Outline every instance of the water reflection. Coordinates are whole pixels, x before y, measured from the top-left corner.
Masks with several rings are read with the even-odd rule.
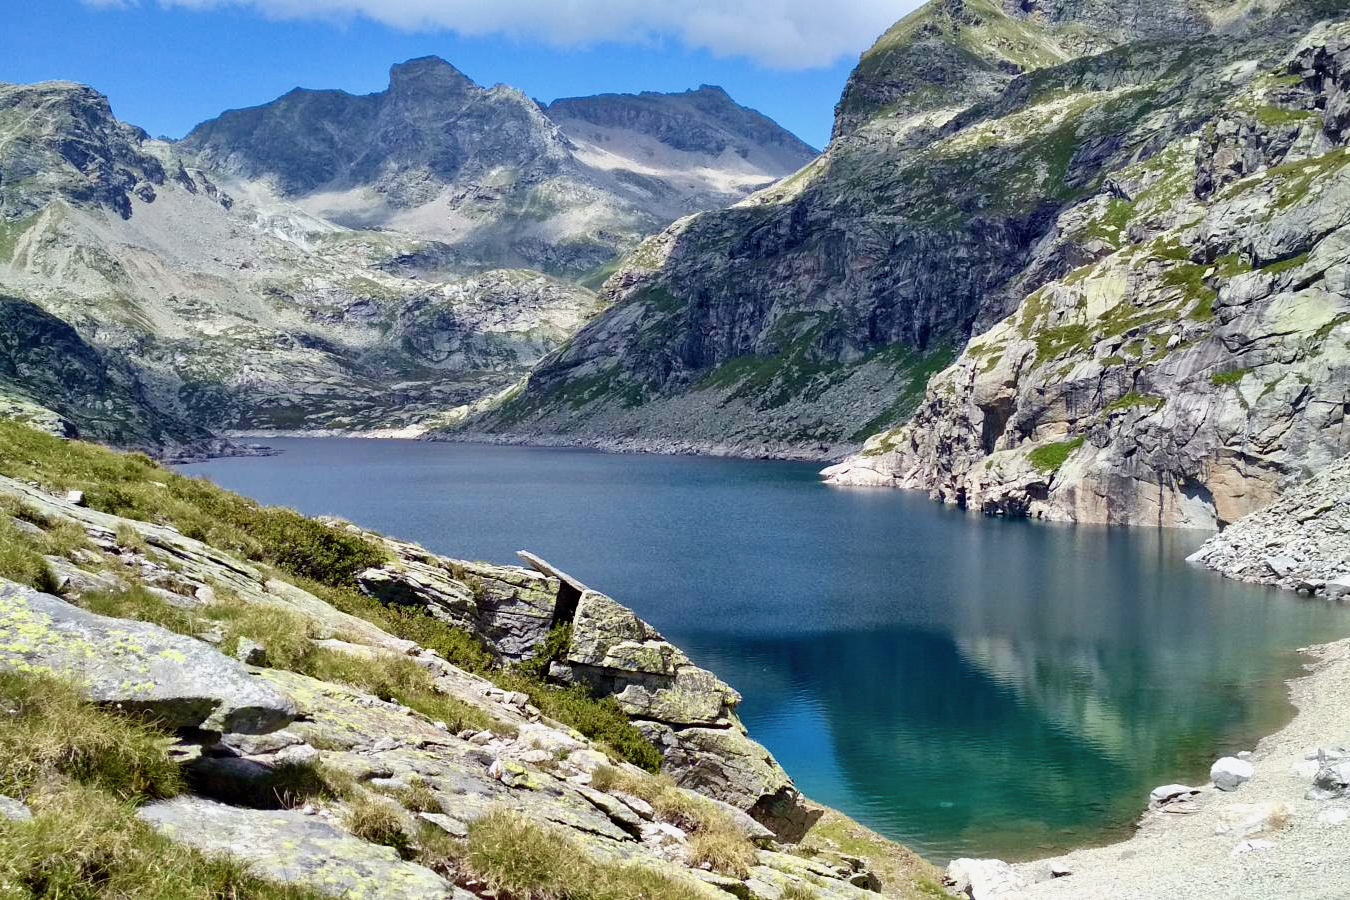
[[[743,715],[752,733],[775,753],[807,793],[935,856],[1021,854],[1077,843],[1131,824],[1155,784],[1201,776],[1216,753],[1249,747],[1287,713],[1282,680],[1298,670],[1292,647],[1350,632],[1346,611],[1223,580],[1183,563],[1203,534],[1058,526],[972,517],[902,492],[833,490],[818,484],[813,466],[397,442],[278,441],[291,452],[264,460],[226,460],[192,468],[259,499],[342,516],[456,555],[510,562],[517,547],[529,547],[632,606],[746,694]]]

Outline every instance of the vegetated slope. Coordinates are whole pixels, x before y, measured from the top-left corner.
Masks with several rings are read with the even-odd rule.
[[[1350,371],[1350,288],[1345,280],[1350,196],[1346,90],[1350,85],[1350,25],[1341,9],[1336,20],[1274,32],[1266,43],[1197,44],[1211,88],[1223,106],[1187,133],[1167,137],[1057,219],[1055,229],[1038,248],[1034,265],[1082,252],[1081,265],[1032,291],[1015,312],[973,340],[957,364],[937,377],[911,423],[870,440],[862,455],[831,471],[835,481],[927,488],[938,498],[993,512],[1095,522],[1211,527],[1234,521],[1350,450],[1345,417]]]
[[[78,84],[0,85],[0,289],[36,304],[74,329],[154,413],[140,426],[127,421],[125,433],[94,429],[90,435],[166,452],[190,433],[170,424],[184,419],[208,428],[393,428],[404,426],[510,384],[594,311],[597,299],[586,289],[527,270],[488,270],[467,274],[443,273],[426,262],[439,253],[436,244],[405,235],[349,230],[262,195],[232,197],[168,146],[115,119],[104,96]],[[113,412],[93,414],[107,379],[73,385],[42,378],[28,381],[30,399],[68,415],[83,429]],[[9,328],[26,328],[39,321],[30,316],[10,319]],[[147,420],[159,417],[165,438],[152,437]],[[11,332],[21,345],[38,338]]]
[[[835,813],[807,808],[769,754],[745,735],[733,711],[740,696],[613,600],[557,574],[449,559],[348,525],[263,506],[148,461],[0,422],[0,733],[0,886],[17,898],[94,897],[108,892],[169,897],[446,897],[687,898],[812,896],[840,900],[933,896],[933,867]],[[85,492],[87,507],[64,498],[72,488]]]
[[[361,97],[338,91],[297,90],[261,107],[230,111],[195,128],[179,145],[205,166],[232,178],[261,183],[323,218],[355,227],[388,227],[444,242],[443,263],[464,267],[526,267],[574,277],[595,270],[680,215],[729,203],[809,162],[815,151],[766,118],[737,105],[720,89],[706,88],[681,94],[610,95],[562,100],[544,108],[510,86],[480,87],[444,60],[428,57],[393,66],[387,91]]]
[[[839,106],[835,138],[822,157],[799,173],[725,211],[685,218],[632,253],[605,287],[612,306],[536,369],[523,389],[462,429],[524,439],[764,453],[838,453],[914,410],[929,375],[950,361],[970,337],[1010,312],[1031,291],[1093,258],[1096,248],[1053,239],[1060,215],[1096,197],[1124,167],[1155,155],[1174,140],[1197,132],[1241,90],[1243,66],[1273,66],[1313,15],[1306,3],[1266,13],[1244,4],[1159,2],[1038,4],[946,0],[929,4],[902,21],[864,55]]]

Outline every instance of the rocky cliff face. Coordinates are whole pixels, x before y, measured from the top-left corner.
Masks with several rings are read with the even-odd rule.
[[[737,105],[717,88],[677,95],[608,96],[562,100],[545,109],[511,86],[482,88],[442,60],[430,56],[392,67],[388,91],[362,97],[335,91],[297,90],[259,108],[231,111],[194,129],[180,145],[206,166],[235,178],[266,184],[313,213],[345,225],[389,227],[444,241],[455,264],[472,267],[526,267],[576,276],[597,268],[680,214],[730,202],[808,162],[815,152],[767,119]]]
[[[1153,121],[1179,116],[1191,126],[1155,143],[1063,213],[1036,249],[1027,270],[1054,276],[1029,293],[1015,312],[972,340],[957,364],[937,377],[911,423],[875,437],[860,455],[827,472],[838,483],[889,484],[930,490],[937,498],[992,512],[1084,521],[1210,527],[1234,521],[1350,450],[1345,426],[1349,297],[1344,277],[1347,182],[1344,109],[1350,26],[1332,20],[1308,31],[1262,26],[1258,35],[1192,50],[1189,79],[1223,101],[1219,108],[1170,106]]]
[[[613,305],[537,369],[521,392],[465,428],[515,438],[730,450],[751,453],[837,453],[913,411],[928,375],[947,364],[971,334],[1006,315],[1033,289],[1087,260],[1081,246],[1047,257],[1040,249],[1061,214],[1097,193],[1114,173],[1194,129],[1222,107],[1221,67],[1257,55],[1306,9],[1269,22],[1265,38],[1230,5],[1152,3],[1039,5],[964,1],[931,3],[894,27],[862,59],[841,102],[835,138],[821,158],[793,176],[730,209],[684,219],[634,252],[605,287]]]

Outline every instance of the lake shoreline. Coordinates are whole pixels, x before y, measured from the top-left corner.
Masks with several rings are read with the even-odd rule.
[[[1101,846],[1091,846],[1011,866],[1023,883],[1015,897],[1052,898],[1110,897],[1125,900],[1182,896],[1207,900],[1240,896],[1254,900],[1274,900],[1315,884],[1327,885],[1329,893],[1300,895],[1332,898],[1334,886],[1350,884],[1350,859],[1338,851],[1350,826],[1350,802],[1343,798],[1313,799],[1308,795],[1319,768],[1316,751],[1341,747],[1350,731],[1350,711],[1342,701],[1350,687],[1350,638],[1299,649],[1311,658],[1302,674],[1286,682],[1294,714],[1287,724],[1258,742],[1249,759],[1255,770],[1251,780],[1226,793],[1211,784],[1193,785],[1197,793],[1145,811],[1134,834],[1125,840]],[[1291,883],[1290,874],[1301,871],[1307,881]],[[1051,870],[1073,874],[1053,878]]]
[[[1118,843],[1132,834],[1142,801],[1157,780],[1204,774],[1217,747],[1234,752],[1285,726],[1298,711],[1288,703],[1286,681],[1297,671],[1293,647],[1340,638],[1350,630],[1273,589],[1251,590],[1180,561],[1195,544],[1137,529],[1040,527],[1035,523],[963,514],[906,491],[835,491],[820,485],[805,465],[780,472],[690,456],[650,454],[630,464],[574,447],[575,453],[499,453],[490,445],[399,440],[400,449],[318,440],[294,444],[257,479],[242,475],[255,466],[239,461],[227,485],[266,502],[296,506],[308,514],[331,513],[475,558],[499,559],[512,548],[549,542],[548,554],[598,586],[656,616],[654,623],[733,685],[747,685],[746,722],[815,801],[845,811],[935,860],[986,853],[1020,861]],[[753,566],[719,570],[707,585],[677,580],[672,589],[654,588],[650,578],[682,571],[683,560],[757,558],[778,572],[766,592],[785,622],[831,610],[842,617],[820,632],[764,625],[764,573]],[[900,685],[921,677],[945,706],[982,708],[989,727],[935,720],[920,697],[856,695],[871,673]],[[913,762],[870,784],[840,785],[827,774],[842,752],[856,771],[875,771],[881,748]],[[1044,782],[972,797],[967,776],[940,762],[954,754],[980,758],[981,777]],[[724,602],[671,612],[714,595],[746,603],[715,640],[698,633],[707,616],[726,616]],[[830,710],[830,727],[813,746],[799,750],[802,711],[817,703]],[[1116,585],[1087,615],[1078,588],[1089,577]],[[1242,684],[1236,695],[1196,699],[1174,685]],[[359,483],[371,483],[373,505],[328,508]],[[1152,691],[1140,700],[1119,685],[1125,658]],[[1220,640],[1214,662],[1186,663],[1184,648],[1205,640]],[[690,508],[667,518],[669,497],[653,504],[652,491],[675,491]],[[1143,656],[1134,657],[1131,623],[1140,617],[1149,642]],[[1090,696],[1107,718],[1079,721],[1077,701]],[[773,534],[772,545],[741,544],[745,528]],[[880,612],[920,594],[922,613]],[[819,670],[824,659],[851,659],[838,678]],[[1052,798],[1067,791],[1083,799],[1077,812]],[[952,572],[939,589],[922,572]],[[1150,745],[1153,740],[1191,742],[1193,749]],[[1053,572],[1033,563],[1046,554],[1059,563]],[[417,494],[407,494],[400,479],[411,471]],[[711,542],[686,534],[691,527],[712,532]],[[1232,701],[1244,706],[1236,715],[1215,711]],[[853,711],[835,703],[847,687]],[[1087,677],[1075,690],[1058,679]],[[1171,714],[1176,727],[1148,724]],[[1027,631],[1033,620],[1057,624]],[[945,728],[935,745],[929,728]],[[970,827],[987,813],[987,829]],[[986,601],[996,584],[1001,602]]]

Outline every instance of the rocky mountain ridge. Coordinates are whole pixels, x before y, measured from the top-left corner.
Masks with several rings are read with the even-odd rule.
[[[393,228],[445,243],[445,265],[529,268],[575,277],[596,269],[681,214],[729,203],[809,162],[815,151],[765,117],[735,104],[722,90],[708,87],[682,94],[607,95],[560,100],[543,107],[507,84],[483,89],[442,59],[429,56],[393,66],[387,91],[358,97],[341,91],[296,90],[264,106],[228,112],[195,128],[178,146],[217,173],[273,187],[279,195],[324,218],[347,226]]]
[[[1120,8],[1084,3],[1047,7],[966,0],[930,3],[897,25],[863,56],[840,106],[835,138],[822,156],[801,172],[728,209],[684,218],[631,254],[605,288],[611,307],[537,368],[518,394],[462,426],[466,432],[515,439],[723,446],[752,455],[786,447],[818,456],[838,455],[914,411],[929,377],[951,361],[971,335],[1005,316],[1034,288],[1084,261],[1084,247],[1065,247],[1053,258],[1036,258],[1060,214],[1098,191],[1115,172],[1220,112],[1222,59],[1287,51],[1294,42],[1287,32],[1308,13],[1301,7],[1248,14],[1242,4],[1169,4],[1140,0]]]
[[[314,172],[372,179],[399,204],[416,204],[425,178],[495,178],[505,165],[541,173],[570,171],[574,146],[534,103],[508,88],[481,89],[439,59],[397,65],[391,91],[363,99],[333,92],[295,92],[260,113],[245,128],[262,166],[284,168],[290,181],[247,167],[248,157],[219,150],[237,115],[197,129],[195,143],[168,144],[116,120],[106,98],[90,88],[66,82],[0,86],[0,291],[16,299],[3,312],[17,348],[0,374],[0,402],[26,420],[171,457],[231,450],[211,435],[224,431],[319,430],[397,432],[507,388],[599,308],[593,292],[574,282],[492,261],[522,258],[507,249],[508,238],[480,233],[487,255],[467,255],[410,219],[408,232],[345,226],[309,211],[299,193],[316,184]],[[717,91],[671,101],[687,121],[716,124],[723,149],[757,185],[773,176],[759,171],[808,150]],[[493,188],[476,200],[507,231],[543,221]],[[39,318],[21,313],[26,302],[39,309],[73,354],[65,366],[35,349]],[[673,178],[708,160],[687,154],[665,161]],[[600,234],[593,216],[567,214],[579,233]],[[789,148],[755,156],[756,140],[767,134]],[[725,200],[718,192],[685,194],[694,204]],[[344,110],[340,122],[314,123],[337,104]],[[400,151],[378,159],[369,143]],[[553,245],[545,242],[536,261],[544,265]]]
[[[827,473],[835,483],[909,486],[981,510],[1087,521],[1215,527],[1269,502],[1282,487],[1342,455],[1343,315],[1336,241],[1343,142],[1340,43],[1345,10],[1322,2],[1292,2],[1261,9],[1242,4],[1131,4],[1128,9],[1073,3],[1051,10],[970,2],[929,4],[883,37],[858,67],[831,148],[804,171],[730,209],[687,218],[644,244],[606,285],[609,308],[539,365],[521,387],[449,431],[451,435],[634,448],[724,450],[751,455],[836,455],[879,432],[859,455]],[[919,66],[945,46],[956,69]]]

